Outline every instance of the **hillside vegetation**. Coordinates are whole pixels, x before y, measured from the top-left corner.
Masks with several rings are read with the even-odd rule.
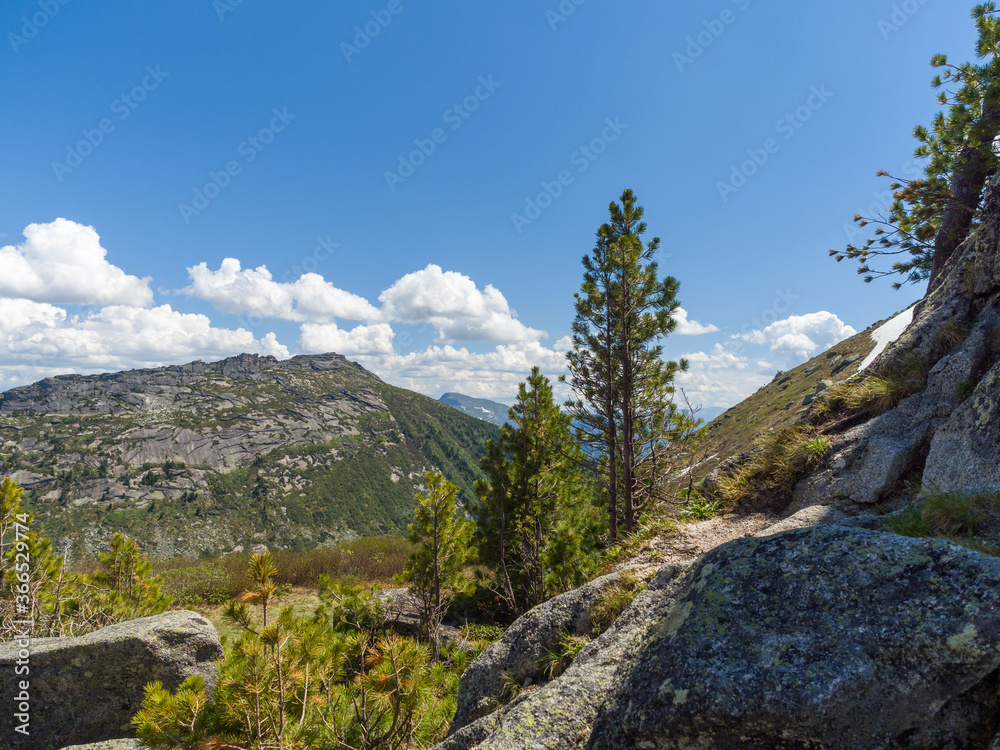
[[[390,386],[361,367],[336,354],[296,357],[285,362],[246,354],[218,362],[101,375],[56,377],[0,394],[0,470],[25,488],[25,506],[35,513],[38,530],[62,548],[69,542],[83,554],[102,548],[116,530],[130,535],[156,556],[212,554],[259,544],[282,548],[308,548],[360,536],[403,532],[412,515],[414,496],[427,469],[443,470],[458,486],[463,503],[475,503],[474,482],[481,477],[479,455],[496,428],[424,396]]]

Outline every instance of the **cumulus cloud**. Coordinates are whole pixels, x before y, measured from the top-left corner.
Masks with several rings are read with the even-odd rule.
[[[239,259],[225,258],[217,270],[211,270],[205,262],[187,269],[191,284],[182,291],[187,294],[209,302],[222,313],[245,314],[255,317],[283,319],[298,322],[328,322],[335,318],[373,322],[381,320],[382,313],[364,298],[337,288],[318,274],[308,272],[292,283],[276,282],[267,267],[262,265],[254,269],[242,269]]]
[[[755,330],[745,334],[740,334],[733,337],[749,343],[770,346],[770,350],[787,362],[806,358],[837,343],[856,334],[856,330],[842,321],[833,312],[821,311],[799,316],[793,316],[773,323],[761,330]]]
[[[56,304],[101,305],[116,304],[144,307],[153,303],[149,277],[141,278],[126,274],[123,270],[107,261],[107,252],[100,244],[100,238],[95,229],[63,218],[59,218],[48,224],[30,224],[23,232],[26,241],[18,246],[10,245],[0,248],[0,296]]]
[[[527,378],[533,366],[538,366],[545,375],[552,379],[557,400],[569,397],[568,388],[556,382],[557,377],[566,371],[565,350],[548,348],[537,342],[520,342],[496,346],[490,351],[478,352],[450,345],[433,346],[419,352],[374,356],[358,356],[358,361],[391,384],[437,397],[445,391],[456,391],[475,397],[487,398],[509,403],[515,398],[519,384]]]
[[[719,331],[718,327],[712,324],[704,325],[696,321],[690,320],[688,312],[684,308],[679,307],[673,317],[677,322],[677,327],[674,332],[678,335],[700,335]]]
[[[696,352],[685,354],[681,358],[688,360],[691,370],[745,370],[749,367],[747,357],[739,355],[725,348],[720,344],[716,344],[710,352]]]
[[[31,366],[41,378],[50,371],[96,372],[172,364],[198,359],[217,359],[245,352],[268,354],[287,359],[289,352],[272,333],[258,340],[251,332],[241,328],[236,330],[214,327],[207,316],[179,312],[166,305],[150,308],[113,305],[84,316],[69,316],[62,309],[16,300],[0,300],[0,321],[15,324],[12,328],[5,326],[0,343],[0,353],[8,366]]]
[[[518,321],[502,293],[490,284],[481,291],[468,276],[455,272],[444,272],[439,265],[430,264],[425,269],[408,274],[383,291],[379,298],[387,319],[408,323],[428,322],[436,328],[442,342],[466,341],[479,341],[495,343],[508,343],[536,341],[546,336],[544,331],[530,328]]]
[[[690,365],[689,371],[678,375],[675,381],[691,396],[693,401],[708,406],[730,406],[742,400],[772,380],[777,370],[796,366],[806,359],[856,333],[854,329],[844,323],[833,313],[821,311],[777,321],[762,329],[732,336],[727,347],[718,343],[709,351],[694,352],[683,355]],[[769,351],[769,355],[749,347],[762,347]]]
[[[360,325],[348,331],[340,329],[334,324],[302,324],[298,348],[305,353],[318,353],[335,352],[346,356],[369,355],[390,355],[394,353],[393,342],[395,334],[390,325],[384,323],[372,325]]]

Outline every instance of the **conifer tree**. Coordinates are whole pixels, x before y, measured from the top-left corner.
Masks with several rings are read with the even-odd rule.
[[[409,526],[409,540],[417,546],[404,571],[401,579],[412,583],[412,590],[420,602],[422,623],[436,659],[440,652],[439,633],[441,623],[454,597],[464,586],[463,566],[476,555],[476,548],[471,545],[475,524],[456,514],[457,486],[446,480],[441,473],[429,472],[424,476],[428,492],[416,496],[414,520]]]
[[[882,169],[878,174],[892,179],[893,202],[886,212],[873,217],[858,215],[853,218],[860,227],[875,226],[873,234],[860,245],[850,244],[844,251],[829,250],[835,260],[857,260],[866,283],[876,278],[898,274],[915,283],[929,279],[930,288],[936,286],[949,259],[976,226],[984,187],[1000,166],[995,145],[1000,129],[1000,27],[994,2],[977,5],[972,12],[979,34],[976,49],[981,64],[952,65],[944,54],[932,57],[931,66],[945,70],[931,81],[934,88],[943,90],[937,98],[948,110],[937,113],[929,129],[919,125],[913,132],[919,143],[914,156],[926,161],[923,176],[909,181],[894,177]],[[896,258],[889,269],[876,269],[870,264],[881,256]],[[893,286],[899,289],[904,282],[896,282]]]
[[[594,548],[597,531],[593,500],[581,472],[582,454],[572,435],[569,416],[560,411],[554,400],[551,382],[534,367],[526,383],[520,385],[517,401],[509,412],[510,423],[502,426],[498,441],[489,441],[482,468],[487,478],[475,485],[482,504],[477,520],[482,560],[496,572],[496,591],[513,614],[519,614],[568,589],[583,583],[592,566],[590,554]]]
[[[599,474],[604,480],[610,542],[616,543],[623,523],[625,533],[631,533],[644,507],[653,498],[662,476],[653,469],[656,451],[670,431],[674,414],[672,380],[688,363],[664,361],[658,341],[676,328],[678,282],[671,276],[660,281],[658,264],[652,259],[661,244],[658,237],[643,245],[642,236],[648,228],[642,220],[643,212],[631,190],[624,191],[621,206],[613,202],[609,205],[610,221],[599,228],[593,254],[584,257],[584,283],[576,298],[576,317],[573,324],[573,349],[568,353],[570,380],[577,399],[567,404],[578,423],[582,439],[596,459]]]

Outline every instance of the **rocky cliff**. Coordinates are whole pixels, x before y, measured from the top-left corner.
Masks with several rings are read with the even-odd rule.
[[[60,376],[0,394],[0,470],[25,487],[28,507],[36,513],[38,530],[75,550],[100,548],[114,531],[126,531],[158,555],[217,553],[258,544],[281,547],[312,546],[354,536],[398,532],[410,521],[413,497],[426,470],[439,469],[460,486],[467,502],[478,474],[478,452],[496,429],[428,398],[386,384],[370,372],[336,354],[296,357],[287,361],[247,354],[216,362],[89,376]]]
[[[833,446],[821,466],[796,486],[792,510],[818,503],[836,505],[854,513],[894,508],[912,499],[918,491],[973,493],[1000,491],[1000,309],[1000,180],[994,180],[985,192],[979,229],[951,258],[940,283],[915,307],[912,324],[872,364],[873,371],[917,367],[927,372],[925,385],[888,413],[832,432]]]

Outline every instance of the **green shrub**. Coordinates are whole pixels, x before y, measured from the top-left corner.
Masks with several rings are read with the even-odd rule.
[[[710,500],[695,493],[690,496],[680,513],[681,520],[690,521],[708,520],[718,514],[722,508],[722,500]]]
[[[154,749],[183,747],[305,750],[309,748],[385,748],[424,747],[442,739],[456,707],[457,680],[469,657],[445,650],[446,659],[432,663],[427,645],[386,632],[351,629],[342,620],[330,621],[344,613],[322,610],[312,619],[297,618],[289,607],[270,619],[265,613],[279,575],[269,555],[252,556],[246,576],[253,583],[241,602],[231,604],[226,614],[243,632],[227,650],[215,694],[210,701],[204,682],[191,677],[173,694],[157,682],[147,685],[143,706],[132,722],[143,744]],[[350,597],[365,610],[372,602],[361,589],[350,592],[342,588],[338,606],[355,606],[344,601]],[[250,610],[251,604],[261,607],[259,617]]]
[[[975,389],[974,385],[970,381],[966,380],[960,382],[956,388],[956,395],[959,400],[963,402],[967,400],[971,396]]]

